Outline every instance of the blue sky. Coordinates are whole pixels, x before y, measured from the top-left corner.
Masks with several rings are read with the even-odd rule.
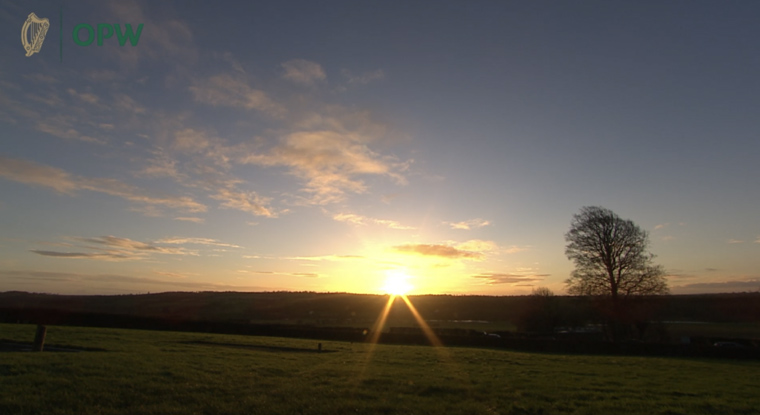
[[[0,290],[99,294],[191,290],[304,290],[379,293],[388,275],[406,275],[414,293],[526,294],[543,285],[561,294],[573,265],[564,256],[564,235],[574,214],[583,206],[601,205],[635,222],[650,233],[651,250],[666,269],[673,293],[752,291],[760,289],[759,142],[760,6],[752,2],[617,2],[405,2],[77,2],[29,1],[2,3],[0,13]],[[78,23],[144,24],[138,45],[120,47],[115,37],[84,48],[74,43],[71,32]],[[18,33],[31,11],[52,23],[39,53],[26,57]]]

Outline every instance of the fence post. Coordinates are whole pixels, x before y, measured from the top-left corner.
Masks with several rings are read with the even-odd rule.
[[[45,338],[46,334],[46,326],[42,325],[38,325],[37,328],[34,341],[34,345],[33,350],[36,351],[43,351]]]
[[[321,352],[322,350],[322,343],[318,343],[318,352]]]

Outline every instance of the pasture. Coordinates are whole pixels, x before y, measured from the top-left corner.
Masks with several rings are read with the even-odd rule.
[[[323,342],[323,353],[316,353],[318,341],[276,338],[53,326],[48,329],[46,345],[97,348],[103,351],[69,352],[0,352],[0,414],[624,414],[758,414],[760,398],[757,380],[760,362],[604,356],[574,356],[514,352],[499,350],[413,346],[372,345],[361,343]],[[32,342],[35,326],[0,324],[0,340]]]

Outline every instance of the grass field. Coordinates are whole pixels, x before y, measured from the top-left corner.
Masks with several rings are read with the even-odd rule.
[[[324,353],[315,353],[317,341],[273,338],[65,327],[48,327],[47,345],[99,348],[106,350],[75,353],[51,352],[0,352],[0,414],[593,414],[760,414],[760,389],[757,382],[760,362],[626,357],[583,356],[520,353],[497,350],[378,345],[323,342]],[[28,325],[0,325],[0,340],[32,341],[36,327]]]

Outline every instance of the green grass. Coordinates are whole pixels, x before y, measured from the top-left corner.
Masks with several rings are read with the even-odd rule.
[[[255,337],[64,327],[49,327],[46,344],[101,348],[107,351],[72,353],[0,352],[0,414],[623,414],[757,414],[760,403],[756,380],[760,362],[536,354],[480,349],[377,345],[373,352],[368,344],[322,342],[327,353],[302,353],[272,349],[276,347],[316,349],[317,341]],[[0,339],[31,341],[36,327],[27,325],[0,325]],[[270,349],[251,349],[188,343],[193,341],[266,346]]]

